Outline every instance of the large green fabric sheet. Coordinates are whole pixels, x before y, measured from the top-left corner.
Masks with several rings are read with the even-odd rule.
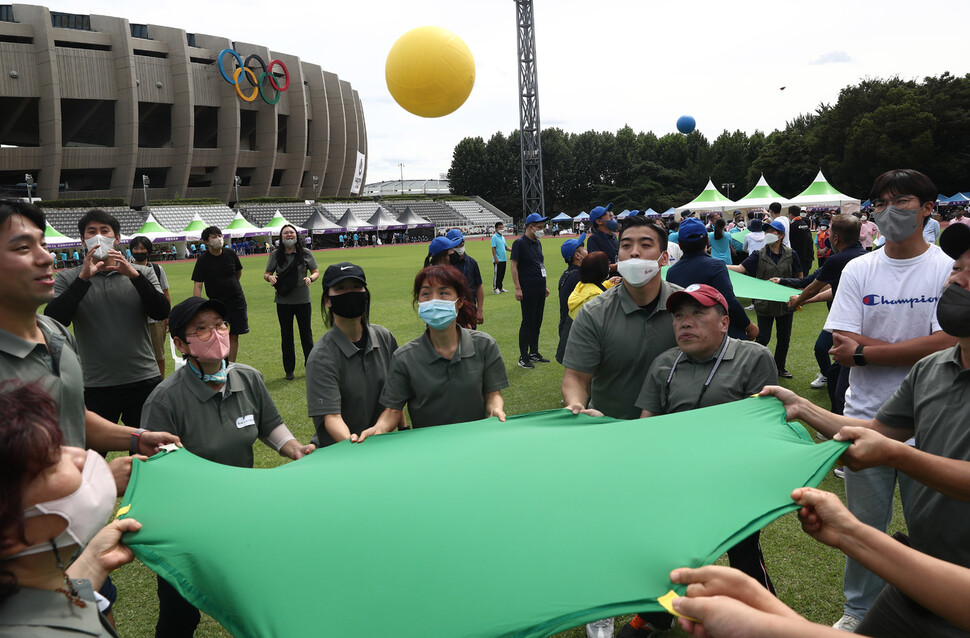
[[[125,538],[139,559],[172,583],[187,599],[217,619],[236,636],[546,636],[597,618],[660,608],[656,599],[672,588],[667,576],[673,567],[709,564],[735,543],[795,507],[789,493],[796,487],[818,484],[846,445],[833,442],[815,444],[800,425],[785,423],[784,407],[774,398],[751,398],[732,404],[648,419],[628,421],[589,417],[558,410],[417,430],[378,436],[359,444],[340,443],[275,469],[252,470],[213,464],[180,450],[135,463],[121,512],[144,523],[142,530]]]
[[[734,292],[736,298],[754,299],[772,301],[787,302],[793,294],[798,294],[797,290],[751,276],[728,270],[729,275]],[[662,275],[666,279],[668,267],[662,267]]]

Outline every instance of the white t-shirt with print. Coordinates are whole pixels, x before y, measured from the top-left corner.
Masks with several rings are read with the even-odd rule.
[[[930,245],[922,255],[902,260],[889,258],[882,249],[851,260],[845,267],[824,329],[829,332],[838,330],[851,332],[891,343],[927,336],[941,329],[936,317],[937,302],[952,269],[953,261],[937,245]],[[844,415],[855,418],[871,419],[896,390],[910,369],[911,365],[887,366],[871,365],[851,367],[849,378],[850,389],[846,393]]]

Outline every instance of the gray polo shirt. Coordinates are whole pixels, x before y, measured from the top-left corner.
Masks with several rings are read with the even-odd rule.
[[[56,636],[65,636],[109,638],[118,636],[99,614],[91,582],[87,579],[72,579],[73,588],[87,604],[83,609],[72,605],[62,592],[21,587],[0,605],[0,636],[15,636],[19,638],[42,638]]]
[[[179,436],[185,448],[196,455],[213,462],[239,467],[253,468],[253,446],[258,437],[266,437],[283,422],[265,386],[261,372],[251,367],[239,363],[230,365],[227,371],[227,382],[222,390],[215,390],[203,382],[188,365],[183,366],[156,387],[146,401],[142,413],[141,427],[151,430],[169,432]]]
[[[485,394],[509,387],[509,382],[499,348],[491,336],[483,332],[460,328],[461,335],[458,349],[451,361],[441,357],[434,349],[427,330],[419,337],[403,345],[393,354],[388,375],[380,401],[384,406],[401,410],[407,405],[413,428],[472,421],[485,418]]]
[[[128,277],[116,272],[100,272],[88,279],[90,286],[78,306],[72,321],[83,365],[85,387],[112,387],[159,377],[158,365],[155,359],[146,315],[138,292]],[[78,278],[82,265],[74,268],[57,272],[55,279],[55,295],[59,296]],[[158,291],[162,292],[152,267],[132,264]]]
[[[770,351],[758,343],[725,337],[727,344],[724,356],[702,397],[700,392],[711,373],[724,342],[712,356],[700,362],[685,354],[681,356],[672,377],[669,370],[682,351],[675,346],[656,358],[649,369],[636,403],[637,407],[658,415],[685,411],[697,408],[718,405],[743,399],[760,392],[765,385],[778,385],[777,369]]]
[[[970,462],[970,371],[962,368],[959,345],[925,357],[915,364],[895,392],[878,411],[874,418],[889,427],[915,432],[915,448],[930,454]],[[910,497],[904,500],[903,507],[912,546],[918,550],[940,559],[970,568],[970,504],[945,495],[914,480],[910,489]]]
[[[311,302],[310,290],[302,280],[306,275],[319,267],[311,251],[303,250],[303,261],[297,264],[297,283],[295,288],[284,296],[276,292],[274,298],[275,303],[287,305],[307,304]],[[270,253],[266,267],[264,272],[274,272],[286,268],[296,257],[297,253],[285,254],[280,264],[277,258],[277,250]]]
[[[58,412],[58,421],[63,434],[65,445],[85,448],[85,413],[83,376],[81,364],[77,354],[78,346],[73,334],[54,319],[37,314],[37,321],[47,344],[34,343],[24,340],[4,330],[0,330],[0,379],[18,379],[25,382],[38,381],[56,403]]]
[[[379,325],[369,324],[366,330],[367,342],[363,349],[359,349],[335,326],[322,336],[314,346],[306,362],[306,384],[308,416],[315,417],[316,432],[310,442],[318,446],[331,445],[333,441],[323,424],[323,416],[331,414],[340,414],[352,433],[360,434],[364,430],[374,425],[384,408],[380,401],[392,354],[398,347],[394,336],[385,328]]]
[[[636,304],[622,284],[609,289],[588,302],[582,307],[572,325],[563,360],[564,366],[585,374],[592,374],[590,406],[613,418],[633,419],[639,417],[640,411],[635,402],[641,390],[648,368],[656,357],[676,345],[671,316],[666,310],[667,297],[682,287],[662,281],[655,309],[650,315]]]

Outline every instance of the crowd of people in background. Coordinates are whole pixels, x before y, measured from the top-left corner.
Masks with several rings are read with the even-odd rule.
[[[893,170],[875,179],[871,212],[810,212],[773,203],[766,212],[688,215],[677,221],[631,216],[619,221],[609,205],[592,208],[587,233],[558,245],[566,269],[558,282],[560,390],[564,409],[598,418],[644,419],[732,402],[756,393],[778,397],[791,419],[802,419],[824,436],[852,442],[843,457],[848,511],[831,495],[805,488],[791,494],[807,534],[846,553],[845,610],[834,628],[877,636],[967,636],[970,617],[961,601],[969,595],[970,439],[964,432],[970,400],[970,223],[961,212],[942,231],[932,224],[936,187],[917,170]],[[164,268],[152,261],[152,242],[136,237],[122,254],[119,222],[105,211],[89,211],[77,224],[87,250],[75,267],[58,271],[44,241],[45,220],[39,209],[18,200],[0,202],[0,410],[0,462],[4,469],[0,517],[0,632],[17,631],[58,610],[84,609],[57,627],[86,627],[92,635],[112,635],[111,606],[118,595],[107,573],[133,558],[119,538],[139,525],[130,520],[113,523],[96,535],[129,478],[132,456],[106,463],[98,453],[118,449],[149,456],[174,443],[214,463],[251,468],[256,439],[292,461],[346,439],[357,445],[387,432],[506,417],[503,392],[511,383],[498,343],[485,329],[485,288],[479,263],[465,252],[466,233],[457,227],[433,239],[408,293],[426,330],[406,344],[369,318],[373,297],[363,267],[346,260],[321,268],[293,225],[286,225],[266,250],[264,281],[275,288],[284,373],[291,381],[296,363],[293,322],[297,322],[306,371],[306,406],[316,432],[307,444],[296,439],[281,418],[258,370],[237,361],[239,338],[250,330],[239,252],[254,248],[249,242],[226,242],[218,226],[204,229],[192,275],[193,295],[173,305]],[[757,532],[727,550],[731,566],[674,570],[671,581],[690,585],[673,607],[691,617],[680,625],[701,635],[756,635],[738,627],[778,628],[775,635],[823,635],[776,599]],[[506,265],[521,312],[517,365],[526,370],[552,363],[537,348],[549,287],[543,244],[550,220],[535,212],[523,219],[523,233],[508,246],[501,221],[491,229],[492,294],[505,294]],[[814,347],[819,373],[811,388],[827,388],[833,405],[828,411],[784,388],[794,312],[803,304],[830,303],[830,313]],[[158,578],[158,636],[193,636],[200,614],[166,579]],[[728,269],[793,288],[788,303],[755,300],[753,322],[735,296]],[[641,612],[619,630],[620,638],[656,636],[672,625],[667,613]],[[886,537],[897,481],[900,487],[912,550]],[[327,332],[314,341],[310,325],[316,281]],[[589,638],[614,636],[612,617],[587,624]],[[179,359],[174,373],[165,378],[164,346],[168,336]],[[37,525],[34,510],[67,520],[69,526]],[[69,480],[53,483],[48,468],[58,468]],[[766,349],[773,330],[777,336],[774,353]],[[340,241],[364,245],[357,233]],[[85,506],[74,494],[87,485]],[[51,502],[74,504],[43,510]]]

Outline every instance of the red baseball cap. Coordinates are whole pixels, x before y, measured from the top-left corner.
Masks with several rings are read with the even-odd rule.
[[[666,304],[666,308],[668,312],[672,312],[674,307],[685,297],[689,297],[705,307],[710,307],[719,302],[727,312],[728,304],[724,296],[716,289],[711,286],[704,284],[692,284],[683,290],[675,292],[668,297]]]

